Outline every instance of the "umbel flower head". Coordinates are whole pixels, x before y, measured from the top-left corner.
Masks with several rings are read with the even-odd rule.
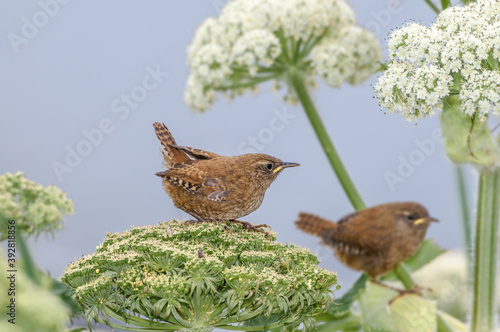
[[[15,220],[16,232],[22,231],[26,235],[38,235],[42,232],[50,232],[62,228],[63,224],[63,214],[73,214],[74,210],[72,201],[67,198],[66,194],[55,186],[44,187],[25,178],[21,172],[15,174],[7,173],[0,176],[0,218],[2,221],[0,224],[0,241],[6,239],[8,235],[8,225],[7,220]]]
[[[75,291],[75,299],[80,305],[88,322],[101,321],[112,326],[127,329],[133,326],[167,331],[185,329],[195,331],[209,331],[214,328],[247,330],[268,329],[286,326],[294,328],[303,322],[305,329],[311,329],[315,315],[320,314],[331,299],[331,287],[337,283],[336,274],[317,267],[318,260],[310,251],[293,245],[285,245],[275,242],[275,234],[271,232],[273,240],[260,233],[252,233],[233,225],[233,231],[226,230],[224,224],[209,223],[189,224],[185,222],[171,221],[152,226],[134,228],[121,234],[110,234],[94,253],[70,264],[61,279],[67,285]],[[130,325],[119,325],[109,322],[110,317]]]
[[[437,21],[428,28],[416,23],[411,23],[393,32],[388,43],[390,58],[387,69],[379,80],[375,90],[381,106],[392,112],[399,112],[410,121],[430,115],[443,108],[443,98],[450,96],[458,96],[461,112],[472,117],[478,115],[481,119],[491,114],[500,115],[500,3],[496,0],[479,0],[463,7],[449,7],[438,16]]]
[[[235,0],[226,5],[217,19],[209,18],[197,29],[193,41],[188,50],[188,59],[191,71],[185,93],[185,100],[190,107],[197,110],[208,109],[216,99],[216,91],[223,91],[229,96],[240,94],[262,82],[274,79],[277,86],[280,81],[290,82],[290,75],[300,75],[310,88],[316,86],[315,77],[320,75],[330,86],[337,87],[343,83],[356,84],[365,80],[375,72],[380,55],[380,49],[376,37],[366,30],[356,25],[353,11],[344,0]],[[293,101],[293,95],[289,93],[286,100]]]

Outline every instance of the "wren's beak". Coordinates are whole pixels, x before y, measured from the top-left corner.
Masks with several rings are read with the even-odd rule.
[[[285,168],[291,167],[295,167],[300,166],[300,164],[292,162],[283,162],[283,164],[277,167],[273,170],[273,174],[274,173],[278,172]]]
[[[155,175],[160,177],[163,178],[165,177],[165,172],[163,171],[161,172],[159,172],[155,173]]]
[[[414,223],[414,225],[418,225],[425,222],[439,222],[439,220],[435,218],[431,217],[423,217],[425,218],[420,218],[415,220]]]

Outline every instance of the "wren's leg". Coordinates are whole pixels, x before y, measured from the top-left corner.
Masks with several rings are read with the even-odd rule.
[[[196,219],[197,220],[187,220],[185,221],[191,224],[203,222],[211,222],[203,218],[192,212],[190,212],[188,213]]]
[[[422,290],[427,290],[432,291],[431,289],[422,287],[418,285],[414,285],[411,289],[405,290],[407,289],[400,289],[386,284],[376,279],[372,278],[371,280],[372,282],[384,287],[390,289],[399,293],[398,296],[395,297],[389,301],[388,306],[391,306],[393,302],[407,294],[412,294],[416,295],[423,296]]]
[[[187,220],[186,222],[190,224],[199,223],[203,223],[201,222],[208,223],[213,222],[217,224],[221,221],[216,220],[216,221],[207,220],[203,218],[192,212],[190,212],[188,213],[197,219],[195,220]],[[228,226],[224,224],[224,228],[227,230],[232,231],[232,229]]]
[[[266,227],[270,229],[271,229],[271,227],[265,224],[253,225],[248,222],[233,219],[228,221],[233,223],[237,223],[241,224],[243,228],[247,230],[252,231],[263,233],[269,238],[271,239],[271,237],[269,233],[258,228]]]
[[[381,286],[392,290],[397,292],[401,294],[402,293],[406,292],[406,290],[401,289],[391,286],[380,281],[374,278],[372,278],[371,281],[376,284]]]

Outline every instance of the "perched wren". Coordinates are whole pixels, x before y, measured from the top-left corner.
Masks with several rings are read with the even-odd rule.
[[[243,224],[246,229],[259,231],[258,227],[269,226],[265,225],[253,226],[249,223],[236,220],[253,212],[261,205],[266,191],[282,170],[289,167],[300,166],[296,163],[283,162],[277,158],[264,154],[247,154],[229,157],[198,149],[178,145],[166,126],[159,123],[154,123],[155,132],[163,148],[162,152],[167,170],[155,174],[163,179],[163,186],[165,190],[172,199],[175,205],[201,222],[217,221],[226,220]]]
[[[439,221],[429,216],[427,209],[418,203],[412,202],[400,202],[379,205],[349,214],[341,219],[336,223],[308,213],[300,213],[299,218],[296,222],[297,227],[305,232],[321,238],[322,243],[333,248],[336,256],[341,262],[354,269],[364,271],[376,282],[376,277],[381,276],[394,269],[397,265],[417,251],[425,235],[431,221]]]

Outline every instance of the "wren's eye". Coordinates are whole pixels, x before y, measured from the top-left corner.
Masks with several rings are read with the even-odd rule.
[[[416,218],[414,215],[410,214],[411,215],[407,215],[407,219],[411,221],[415,220]]]
[[[269,163],[265,165],[266,169],[270,171],[273,169],[273,164]]]

